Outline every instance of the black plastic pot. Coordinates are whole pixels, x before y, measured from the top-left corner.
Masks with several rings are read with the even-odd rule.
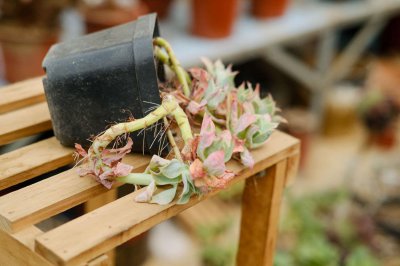
[[[161,103],[158,86],[158,78],[163,79],[164,75],[162,66],[156,66],[153,55],[152,39],[159,35],[156,15],[150,14],[132,22],[81,37],[67,42],[54,45],[49,51],[43,62],[43,67],[46,72],[46,76],[43,80],[46,96],[49,107],[55,135],[63,145],[70,146],[79,143],[86,147],[91,143],[87,140],[93,136],[97,135],[111,125],[117,122],[124,122],[131,118],[141,118],[151,111],[152,107]],[[143,151],[153,154],[159,151],[158,141],[150,148],[154,138],[154,130],[147,129],[145,134],[130,134],[134,141],[134,151]],[[143,144],[143,135],[146,136]]]

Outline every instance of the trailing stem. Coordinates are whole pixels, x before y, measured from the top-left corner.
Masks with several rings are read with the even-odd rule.
[[[193,137],[189,122],[187,117],[184,111],[180,107],[176,99],[172,95],[168,95],[164,97],[161,105],[151,113],[144,117],[130,122],[120,123],[115,125],[111,127],[93,141],[91,148],[89,150],[89,155],[92,156],[101,157],[101,152],[115,139],[119,136],[124,134],[133,132],[141,129],[145,129],[168,115],[172,115],[176,121],[178,125],[181,132],[182,138],[185,144],[188,144]]]
[[[179,62],[169,43],[164,39],[160,37],[158,37],[153,40],[153,44],[156,46],[155,50],[155,54],[157,58],[158,59],[165,64],[167,64],[175,73],[182,87],[183,92],[186,97],[190,97],[190,90],[189,83],[190,85],[190,80],[187,73],[182,67]],[[166,55],[161,49],[157,49],[157,46],[165,49],[166,53]]]

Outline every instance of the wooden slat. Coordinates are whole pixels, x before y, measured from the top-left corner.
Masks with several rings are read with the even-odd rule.
[[[70,163],[74,160],[72,156],[73,150],[70,148],[63,147],[54,137],[48,139],[32,144],[11,152],[1,155],[0,156],[0,190],[4,189],[32,178],[53,170]]]
[[[285,186],[289,186],[293,184],[298,173],[300,157],[300,154],[297,154],[292,156],[287,159],[287,166],[286,171],[287,171],[286,175]]]
[[[96,196],[109,191],[89,177],[80,178],[76,173],[77,169],[74,168],[49,178],[0,197],[0,229],[4,230],[11,233],[16,232],[24,228],[37,223],[52,216],[89,200]],[[126,157],[126,162],[135,166],[134,171],[143,171],[149,162],[149,157],[140,155],[131,155]]]
[[[88,260],[106,252],[111,249],[144,232],[159,223],[171,217],[220,191],[216,190],[202,197],[193,197],[186,205],[176,205],[176,202],[163,206],[152,204],[136,203],[133,198],[141,192],[141,189],[80,217],[40,236],[36,240],[36,246],[35,250],[54,263],[58,265],[74,265]],[[299,147],[297,140],[280,132],[276,132],[267,144],[252,153],[255,159],[256,163],[253,169],[248,169],[235,162],[230,162],[227,167],[239,175],[230,182],[233,184],[267,168],[292,155],[298,153]]]
[[[0,265],[9,266],[25,265],[34,266],[51,266],[51,264],[41,256],[37,253],[33,252],[26,246],[15,238],[4,231],[0,230]]]
[[[117,199],[117,190],[111,190],[109,191],[91,199],[84,204],[85,213],[92,211],[100,207]],[[104,265],[109,266],[113,266],[115,265],[115,261],[116,253],[115,249],[112,249],[102,256],[99,257],[102,257],[97,259],[99,260],[94,259],[91,264],[87,264],[89,265],[93,265],[93,266],[97,265],[100,266]]]
[[[0,115],[0,145],[4,145],[20,138],[28,136],[45,131],[51,129],[51,123],[50,116],[46,102],[41,103],[6,113]]]
[[[285,181],[287,161],[285,159],[268,169],[266,176],[260,177],[254,176],[246,181],[245,189],[243,193],[242,204],[241,227],[239,247],[237,255],[236,266],[259,265],[272,266],[275,251],[275,247],[280,208]]]
[[[110,258],[105,254],[102,255],[92,260],[87,263],[84,264],[84,266],[110,266]]]
[[[0,88],[0,114],[21,108],[30,105],[45,101],[44,91],[42,81],[42,77],[38,77],[36,78],[30,79]]]
[[[33,251],[34,251],[34,242],[36,237],[42,234],[44,232],[37,227],[35,226],[31,226],[14,234],[13,235],[14,238],[18,240],[23,244]]]

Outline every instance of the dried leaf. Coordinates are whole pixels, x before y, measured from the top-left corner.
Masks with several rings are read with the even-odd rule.
[[[156,186],[154,181],[150,183],[150,185],[145,188],[140,194],[135,197],[135,201],[138,202],[150,202],[150,199],[151,201],[153,195],[156,190]]]

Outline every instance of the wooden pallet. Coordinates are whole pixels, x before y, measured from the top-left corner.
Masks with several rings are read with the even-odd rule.
[[[140,191],[136,191],[121,198],[109,201],[110,192],[90,178],[81,178],[76,173],[76,169],[70,169],[61,173],[9,193],[0,197],[0,265],[112,265],[109,251],[165,220],[216,194],[218,189],[201,198],[194,197],[186,205],[178,205],[174,202],[165,206],[137,203],[133,200]],[[299,156],[299,141],[281,132],[275,132],[266,145],[252,152],[256,162],[254,169],[247,169],[232,160],[227,166],[237,174],[231,184],[247,178],[243,199],[241,236],[237,265],[272,265],[279,211],[283,188],[296,174]],[[0,89],[0,146],[24,137],[51,129],[51,122],[44,96],[41,78],[36,78]],[[73,150],[60,145],[55,138],[51,137],[0,156],[0,191],[71,163]],[[34,225],[40,222],[86,201],[89,212],[50,231],[44,233]],[[126,162],[135,166],[134,171],[139,172],[143,171],[149,162],[149,157],[135,154],[126,157]],[[262,177],[254,175],[260,172],[266,172]],[[94,202],[96,195],[100,200]]]

